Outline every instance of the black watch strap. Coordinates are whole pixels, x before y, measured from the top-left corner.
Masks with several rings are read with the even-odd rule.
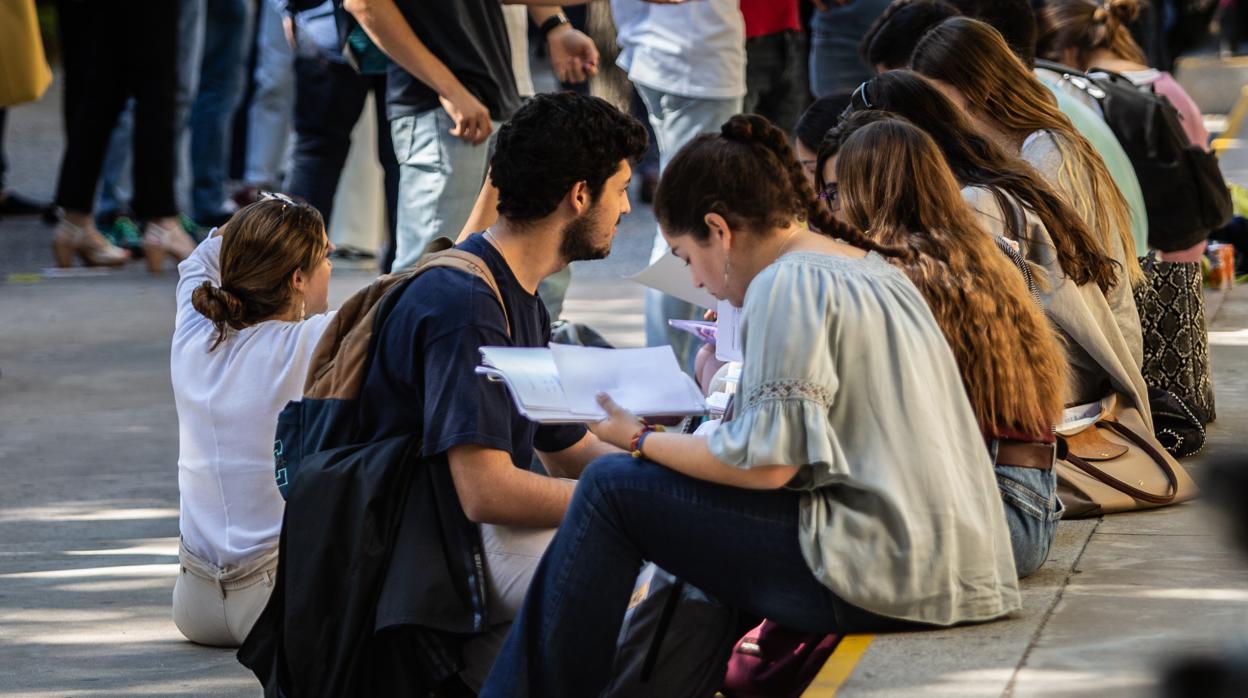
[[[543,22],[539,28],[542,37],[546,38],[550,32],[561,25],[570,23],[568,17],[561,11],[555,15],[550,17]]]

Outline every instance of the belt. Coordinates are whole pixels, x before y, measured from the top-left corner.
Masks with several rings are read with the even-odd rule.
[[[1053,467],[1055,456],[1055,444],[1049,443],[1016,441],[1008,439],[999,439],[997,443],[996,460],[996,465],[1030,468],[1048,470]]]

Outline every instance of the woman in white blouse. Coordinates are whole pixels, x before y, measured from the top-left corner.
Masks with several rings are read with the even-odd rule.
[[[317,210],[278,195],[243,208],[180,264],[176,316],[171,356],[171,375],[179,421],[180,571],[173,593],[173,619],[184,636],[196,643],[218,646],[239,646],[266,604],[273,585],[284,504],[274,481],[273,444],[277,415],[287,402],[300,397],[311,355],[330,319],[327,296],[332,264],[324,223]]]
[[[719,134],[699,136],[677,154],[664,170],[656,198],[655,212],[672,253],[688,263],[695,284],[742,308],[744,367],[734,416],[707,436],[655,432],[603,396],[609,418],[591,427],[600,439],[634,452],[595,460],[582,475],[567,513],[530,586],[526,599],[480,696],[597,696],[609,682],[620,627],[642,559],[651,561],[728,605],[808,633],[872,632],[992,620],[1020,607],[1011,545],[988,454],[949,346],[922,296],[908,278],[885,260],[896,252],[835,221],[821,208],[783,133],[760,116],[730,118]],[[806,219],[851,244],[809,230]]]

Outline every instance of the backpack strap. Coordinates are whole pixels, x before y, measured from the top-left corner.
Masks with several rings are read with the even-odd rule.
[[[472,275],[482,280],[493,293],[499,305],[504,317],[504,328],[510,338],[510,324],[508,310],[496,281],[485,262],[478,256],[462,250],[452,248],[439,252],[432,253],[421,258],[409,273],[413,277],[434,268],[451,268]]]

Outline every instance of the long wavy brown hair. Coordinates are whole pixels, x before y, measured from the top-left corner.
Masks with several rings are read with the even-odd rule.
[[[1034,213],[1047,230],[1052,241],[1052,250],[1064,274],[1079,285],[1094,283],[1106,293],[1114,286],[1117,276],[1116,264],[1102,252],[1100,243],[1077,214],[1042,176],[1023,160],[976,131],[964,114],[927,79],[910,70],[894,70],[880,74],[863,84],[854,94],[847,112],[852,115],[875,109],[902,116],[928,133],[936,143],[960,186],[982,187],[992,193],[1003,213],[1009,213],[1017,203]],[[819,146],[816,173],[816,188],[822,188],[821,178],[825,163],[835,154],[846,135],[834,128]],[[1017,217],[1007,215],[1004,224],[1006,236],[1030,246],[1041,243],[1029,238],[1029,232]]]
[[[978,223],[961,196],[957,182],[931,136],[901,117],[891,115],[861,127],[846,139],[837,155],[836,168],[842,210],[849,223],[867,231],[868,237],[894,250],[906,250],[891,261],[906,273],[925,298],[955,355],[974,414],[986,435],[1019,433],[1034,437],[1046,436],[1060,419],[1067,382],[1065,354],[1040,306],[1033,300],[1020,274]]]
[[[1097,235],[1107,254],[1119,247],[1132,285],[1144,279],[1135,252],[1129,206],[1098,153],[1058,108],[1053,96],[1020,61],[997,31],[983,22],[956,16],[929,30],[916,46],[911,58],[911,68],[929,78],[941,81],[957,89],[976,113],[994,121],[1020,142],[1034,131],[1046,130],[1054,136],[1063,161],[1057,188]]]

